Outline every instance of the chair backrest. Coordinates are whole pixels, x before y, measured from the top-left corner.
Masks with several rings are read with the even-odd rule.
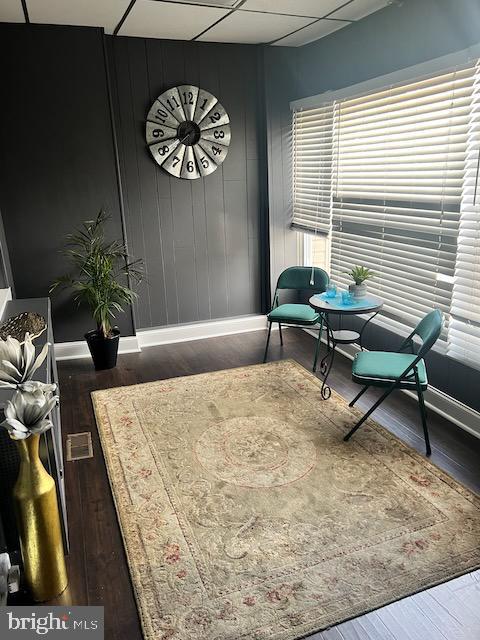
[[[322,268],[313,268],[305,266],[295,266],[285,269],[280,275],[277,282],[277,289],[302,290],[310,290],[319,293],[324,292],[329,282],[329,276]],[[313,272],[313,280],[312,277],[312,270]]]
[[[441,310],[435,309],[427,314],[418,324],[412,333],[412,337],[416,335],[421,339],[422,343],[417,352],[418,357],[423,357],[431,348],[434,345],[441,333],[443,326],[444,319]]]

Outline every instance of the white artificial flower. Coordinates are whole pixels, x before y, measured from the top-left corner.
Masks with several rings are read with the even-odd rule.
[[[57,384],[49,384],[38,381],[30,381],[32,380],[18,384],[17,389],[28,392],[32,393],[38,389],[48,392],[54,393],[57,389]]]
[[[33,382],[30,386],[28,391],[17,390],[14,394],[11,400],[7,401],[4,411],[5,420],[0,424],[9,431],[9,434],[12,439],[21,440],[27,438],[33,434],[40,434],[52,427],[52,423],[48,416],[58,401],[58,396],[52,396],[52,391],[44,389],[42,384]]]
[[[30,334],[26,332],[24,344],[13,338],[9,335],[6,340],[0,339],[0,388],[17,388],[19,385],[31,380],[32,376],[43,363],[48,353],[49,343],[46,343],[39,355],[35,359],[35,347],[32,342]]]

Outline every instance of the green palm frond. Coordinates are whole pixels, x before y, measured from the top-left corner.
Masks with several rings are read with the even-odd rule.
[[[106,337],[111,333],[112,323],[118,313],[123,312],[125,307],[131,305],[137,297],[137,293],[121,282],[133,282],[138,285],[142,280],[144,272],[142,259],[133,259],[129,256],[125,244],[117,240],[111,241],[105,239],[104,225],[110,217],[102,210],[94,220],[85,221],[76,232],[67,236],[66,248],[63,253],[72,265],[72,272],[55,280],[49,291],[53,292],[61,288],[66,288],[71,291],[73,300],[79,305],[83,304],[89,307],[98,329]]]

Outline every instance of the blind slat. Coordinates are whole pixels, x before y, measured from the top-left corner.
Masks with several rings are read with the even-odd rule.
[[[331,235],[331,277],[344,287],[349,283],[345,273],[355,264],[363,264],[377,273],[369,285],[370,292],[384,298],[383,323],[396,328],[402,323],[415,324],[432,307],[441,308],[448,316],[441,344],[452,356],[472,363],[475,352],[480,369],[480,77],[478,65],[472,64],[456,70],[311,109],[295,112],[293,123],[293,227]]]
[[[451,305],[452,320],[449,328],[447,354],[477,368],[480,368],[480,63],[476,64],[472,104],[470,115],[462,199],[460,209],[460,219],[457,249],[457,255]]]

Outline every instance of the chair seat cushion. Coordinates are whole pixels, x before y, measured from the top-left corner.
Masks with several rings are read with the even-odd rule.
[[[405,370],[416,358],[414,354],[374,351],[357,353],[353,362],[352,371],[352,377],[356,382],[369,383],[375,386],[382,386],[393,381],[401,375]],[[417,364],[420,383],[422,388],[426,388],[428,384],[425,364],[422,358]],[[408,379],[404,380],[401,385],[408,387],[415,386],[415,380],[413,370],[407,375]]]
[[[282,304],[271,311],[267,316],[269,321],[274,322],[281,322],[293,324],[315,324],[319,319],[319,314],[312,308],[308,305],[300,304]]]

